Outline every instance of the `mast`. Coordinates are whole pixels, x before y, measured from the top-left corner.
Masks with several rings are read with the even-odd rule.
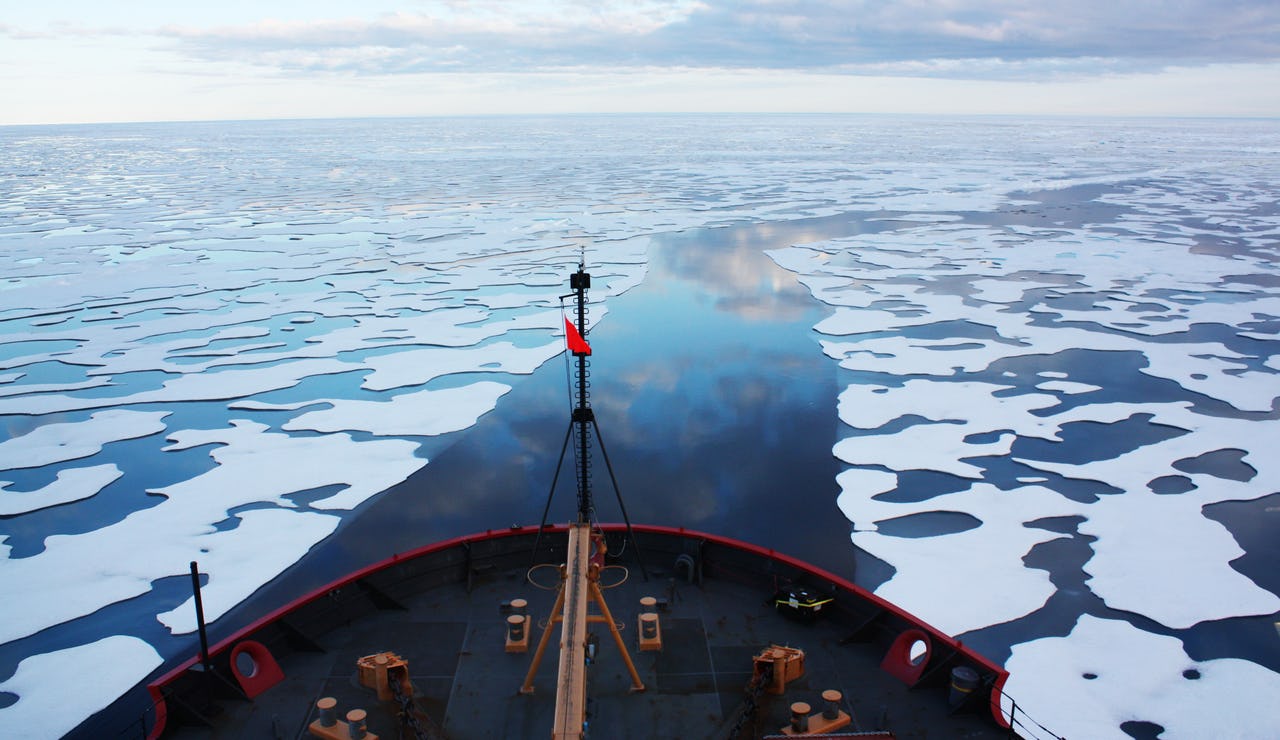
[[[623,498],[597,421],[590,405],[590,373],[588,357],[593,353],[586,340],[587,320],[586,291],[590,288],[591,276],[585,270],[584,262],[580,261],[576,272],[570,275],[571,293],[559,297],[562,301],[570,296],[574,298],[574,322],[565,321],[567,351],[576,361],[576,387],[571,389],[574,404],[559,458],[548,494],[533,551],[533,558],[536,562],[542,532],[546,526],[552,500],[570,442],[574,439],[577,491],[577,524],[590,524],[595,513],[591,487],[591,432],[593,431],[608,472],[626,528],[627,538],[633,546],[642,577],[648,579]]]
[[[548,645],[554,625],[560,624],[561,633],[555,716],[552,736],[558,740],[576,740],[584,736],[586,703],[589,625],[603,624],[611,634],[632,681],[631,691],[644,691],[645,687],[631,658],[626,644],[608,607],[599,582],[608,548],[602,533],[593,529],[594,506],[591,489],[591,433],[593,429],[614,488],[629,536],[639,563],[639,551],[599,428],[589,402],[589,357],[592,351],[585,339],[587,328],[586,292],[590,287],[590,276],[580,261],[577,272],[570,276],[571,293],[560,299],[572,296],[575,302],[574,323],[565,318],[566,345],[576,362],[576,389],[571,418],[534,545],[534,562],[561,469],[571,438],[575,441],[576,474],[578,493],[576,522],[569,524],[566,560],[560,567],[560,581],[556,601],[546,622],[520,692],[532,695],[534,679]],[[648,579],[641,562],[641,573]]]
[[[577,441],[576,463],[577,467],[578,510],[578,524],[589,523],[594,512],[594,507],[591,494],[589,425],[594,423],[594,414],[589,404],[588,385],[588,359],[591,350],[583,341],[586,351],[570,347],[576,360],[576,404],[572,413],[572,423],[575,429]],[[584,263],[580,262],[576,273],[570,275],[570,284],[575,299],[576,327],[579,337],[585,338],[587,333],[586,318],[586,292],[590,287],[590,274],[585,272]]]

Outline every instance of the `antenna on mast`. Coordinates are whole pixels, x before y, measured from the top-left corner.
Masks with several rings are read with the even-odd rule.
[[[590,524],[595,512],[591,486],[591,431],[599,446],[625,523],[628,537],[636,551],[638,562],[640,553],[624,503],[594,413],[590,405],[589,361],[592,351],[585,338],[588,332],[587,319],[586,293],[591,284],[591,275],[585,271],[585,262],[580,260],[577,271],[570,275],[569,285],[572,292],[560,298],[574,297],[574,320],[565,319],[565,328],[568,350],[576,364],[576,381],[573,386],[574,404],[559,459],[547,499],[534,548],[535,562],[542,530],[546,525],[551,502],[570,440],[574,439],[577,488],[577,524]],[[640,561],[641,573],[647,581],[647,573]]]
[[[590,462],[590,440],[588,424],[595,424],[595,415],[589,404],[588,387],[588,359],[592,351],[585,340],[586,332],[586,292],[590,287],[590,275],[584,271],[584,263],[580,262],[576,273],[570,275],[570,285],[575,299],[577,343],[570,335],[569,349],[576,361],[576,404],[572,411],[571,424],[576,433],[576,450],[578,502],[578,523],[583,524],[589,523],[594,513],[594,504],[591,497]],[[569,335],[574,327],[566,325],[566,331]]]
[[[590,286],[590,276],[580,260],[577,272],[570,276],[571,295],[575,298],[576,326],[568,317],[564,319],[567,351],[575,358],[577,367],[576,401],[534,544],[533,557],[536,569],[538,546],[570,439],[576,435],[575,455],[578,486],[577,522],[569,524],[565,562],[560,567],[560,581],[555,604],[543,630],[520,693],[533,694],[535,677],[555,623],[561,626],[560,653],[553,738],[583,737],[586,724],[586,666],[589,661],[589,625],[600,621],[607,625],[632,680],[631,691],[644,691],[645,687],[632,661],[625,642],[609,610],[599,582],[608,548],[603,532],[593,528],[594,506],[591,494],[590,431],[594,431],[611,478],[642,575],[648,580],[630,522],[589,400],[588,361],[592,351],[586,340],[586,292]],[[589,613],[589,602],[597,604],[599,615]]]

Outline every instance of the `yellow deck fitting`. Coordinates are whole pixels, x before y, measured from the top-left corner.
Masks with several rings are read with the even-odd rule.
[[[527,653],[529,643],[528,616],[521,614],[513,614],[507,617],[507,627],[505,641],[505,653]]]
[[[645,596],[640,599],[640,612],[638,620],[639,625],[638,636],[638,647],[641,652],[662,651],[662,637],[660,620],[656,610],[657,598],[650,596]]]
[[[838,708],[843,695],[838,690],[827,690],[822,693],[825,708],[820,714],[810,714],[811,708],[807,703],[799,702],[792,705],[792,719],[790,725],[781,729],[781,734],[789,736],[818,735],[827,735],[847,726],[851,723],[851,716]],[[802,718],[797,717],[802,714]]]
[[[662,651],[662,639],[660,622],[657,614],[640,614],[639,650],[643,652]]]
[[[390,701],[396,697],[390,686],[390,680],[400,680],[402,695],[412,696],[412,688],[408,680],[407,662],[403,658],[392,652],[385,652],[362,657],[357,661],[358,679],[360,684],[376,691],[379,701]],[[390,677],[389,673],[395,671],[396,677]]]
[[[326,740],[378,740],[379,736],[365,731],[366,710],[354,709],[348,712],[345,721],[336,720],[336,698],[325,697],[316,702],[319,717],[308,725],[308,731],[312,736]]]
[[[789,725],[780,730],[783,735],[798,735],[809,734],[809,715],[811,708],[809,704],[804,702],[795,702],[790,705],[791,715]]]
[[[804,651],[796,648],[771,645],[753,659],[753,680],[768,668],[772,667],[772,678],[767,690],[772,695],[782,695],[788,683],[804,675]]]

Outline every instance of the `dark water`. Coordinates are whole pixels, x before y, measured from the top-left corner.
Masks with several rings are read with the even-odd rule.
[[[608,312],[591,332],[591,401],[619,488],[616,492],[597,452],[592,483],[600,521],[620,521],[619,491],[632,522],[686,527],[737,538],[799,557],[846,577],[855,577],[854,550],[849,539],[850,525],[837,507],[839,461],[830,453],[840,427],[835,405],[838,367],[822,354],[812,326],[830,313],[791,274],[777,267],[763,250],[857,232],[865,227],[851,216],[782,223],[736,225],[657,236],[649,242],[649,272],[639,286],[608,302]],[[500,405],[406,482],[369,503],[292,568],[215,625],[215,631],[230,631],[266,607],[293,598],[354,568],[438,540],[492,528],[536,524],[542,516],[569,421],[570,400],[566,364],[558,357],[516,384]],[[566,522],[576,515],[576,492],[571,449],[550,504],[550,522]]]

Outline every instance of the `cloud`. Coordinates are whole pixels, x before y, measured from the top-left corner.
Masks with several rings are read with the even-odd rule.
[[[417,5],[421,11],[316,20],[262,20],[231,25],[172,24],[153,30],[171,52],[200,63],[238,63],[285,75],[385,75],[458,72],[485,73],[582,71],[617,72],[660,69],[759,70],[942,77],[957,79],[1045,79],[1215,64],[1280,60],[1280,5],[1271,0],[1185,0],[1181,2],[1082,0],[1069,4],[1028,3],[1016,0],[572,0],[568,2],[437,0]],[[0,26],[0,34],[18,38],[19,28]]]
[[[119,26],[97,26],[76,21],[56,20],[48,23],[46,29],[38,30],[7,23],[0,23],[0,38],[5,37],[18,41],[50,41],[117,36],[129,36],[144,35],[146,32]]]

